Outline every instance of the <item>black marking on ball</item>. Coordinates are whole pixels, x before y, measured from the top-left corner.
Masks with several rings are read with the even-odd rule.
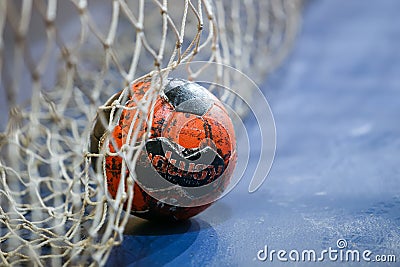
[[[159,179],[150,179],[155,175],[160,176],[171,183],[187,187],[197,187],[209,184],[221,176],[225,170],[224,160],[215,150],[208,146],[203,148],[188,149],[180,146],[164,137],[159,137],[147,141],[146,146],[146,153],[141,158],[136,166],[136,171],[141,174],[138,178],[144,187],[155,189],[166,185]]]
[[[202,116],[212,107],[213,101],[208,94],[205,88],[195,83],[179,79],[170,79],[168,83],[164,88],[164,92],[170,104],[174,106],[176,111],[189,113],[197,115]]]
[[[209,121],[205,120],[203,122],[203,126],[205,133],[205,137],[211,139],[213,139],[212,130],[211,125],[207,122]]]

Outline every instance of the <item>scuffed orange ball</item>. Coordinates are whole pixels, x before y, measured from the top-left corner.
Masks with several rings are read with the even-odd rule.
[[[111,133],[107,133],[105,122],[109,123],[110,115],[110,109],[99,112],[91,135],[91,152],[96,153],[103,150],[104,144],[108,143],[110,152],[118,152],[124,144],[130,144],[131,133],[133,129],[139,129],[138,139],[147,133],[145,146],[135,166],[136,178],[133,188],[133,197],[131,213],[145,219],[180,220],[187,219],[196,215],[211,205],[222,193],[228,185],[236,163],[236,144],[233,124],[223,104],[212,94],[199,84],[179,79],[169,79],[161,95],[157,98],[152,115],[152,124],[149,124],[150,114],[140,123],[139,119],[145,115],[141,112],[137,112],[137,104],[150,88],[150,81],[145,80],[133,84],[122,109],[118,123]],[[109,192],[112,197],[116,197],[121,177],[121,169],[124,158],[108,154],[105,158],[105,173]],[[121,91],[108,101],[106,105],[111,105],[114,100],[121,96]],[[129,177],[129,168],[124,176]],[[108,138],[114,141],[103,142]]]

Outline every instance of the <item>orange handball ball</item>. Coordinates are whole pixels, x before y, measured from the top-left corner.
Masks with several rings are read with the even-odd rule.
[[[135,175],[131,213],[145,219],[180,220],[187,219],[200,213],[212,204],[222,193],[228,185],[236,163],[236,144],[233,124],[226,110],[221,102],[205,88],[196,83],[180,79],[169,79],[161,94],[156,100],[153,112],[140,122],[144,115],[136,106],[150,88],[150,81],[144,80],[133,84],[124,104],[125,108],[114,114],[120,114],[119,122],[110,134],[105,130],[110,118],[110,109],[99,111],[91,136],[91,152],[98,153],[103,149],[104,144],[108,143],[110,152],[118,152],[124,144],[131,144],[131,132],[139,128],[138,138],[142,138],[144,134],[148,133],[145,146],[138,159],[135,163]],[[128,167],[125,177],[129,177],[129,160],[116,156],[106,155],[105,160],[105,173],[109,192],[112,197],[116,197],[121,177],[121,167],[124,159]],[[105,104],[109,106],[121,96],[121,91]],[[93,157],[94,166],[97,162]],[[110,142],[104,142],[108,137]]]

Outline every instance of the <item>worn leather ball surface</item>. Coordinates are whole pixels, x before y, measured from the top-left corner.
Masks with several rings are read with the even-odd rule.
[[[111,152],[117,152],[124,144],[135,145],[131,144],[133,130],[138,129],[138,138],[145,136],[146,144],[137,161],[135,167],[136,176],[133,188],[132,214],[147,219],[178,220],[187,219],[201,212],[211,205],[226,188],[232,175],[236,162],[236,146],[234,128],[231,120],[222,103],[208,90],[196,83],[180,79],[169,79],[161,94],[156,101],[153,113],[144,118],[142,112],[138,112],[137,104],[143,98],[150,88],[150,81],[143,80],[132,85],[131,90],[125,101],[118,124],[111,133],[106,134],[104,121],[108,122],[110,115],[110,110],[100,112],[95,123],[91,137],[91,152],[98,153],[107,142]],[[108,155],[105,159],[105,171],[108,189],[111,196],[115,198],[121,178],[122,157]],[[121,92],[108,101],[109,105],[120,96]],[[115,141],[104,142],[107,138],[111,138]],[[129,167],[125,176],[129,177]]]

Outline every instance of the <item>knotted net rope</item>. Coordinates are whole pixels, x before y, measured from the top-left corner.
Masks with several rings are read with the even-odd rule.
[[[268,73],[279,65],[291,47],[298,25],[301,6],[301,0],[271,0],[267,1],[249,0],[110,0],[98,1],[76,0],[0,0],[0,112],[0,265],[60,266],[65,265],[104,265],[112,248],[121,243],[124,229],[129,217],[129,212],[124,212],[123,202],[132,196],[132,192],[118,194],[115,200],[108,195],[103,172],[95,172],[91,164],[94,157],[102,159],[111,153],[108,149],[98,154],[91,154],[87,147],[97,110],[109,110],[113,115],[126,108],[118,99],[107,105],[103,104],[119,90],[129,90],[131,84],[143,78],[152,79],[152,88],[137,106],[145,115],[151,111],[152,104],[161,91],[163,81],[178,67],[194,61],[202,60],[204,69],[209,62],[226,64],[244,72],[257,82],[263,81]],[[235,78],[220,72],[214,78],[235,89]],[[119,122],[116,114],[107,123],[109,131]],[[187,79],[195,80],[197,71],[187,67]],[[252,94],[244,89],[238,88],[239,94]],[[237,106],[238,113],[243,107]]]

